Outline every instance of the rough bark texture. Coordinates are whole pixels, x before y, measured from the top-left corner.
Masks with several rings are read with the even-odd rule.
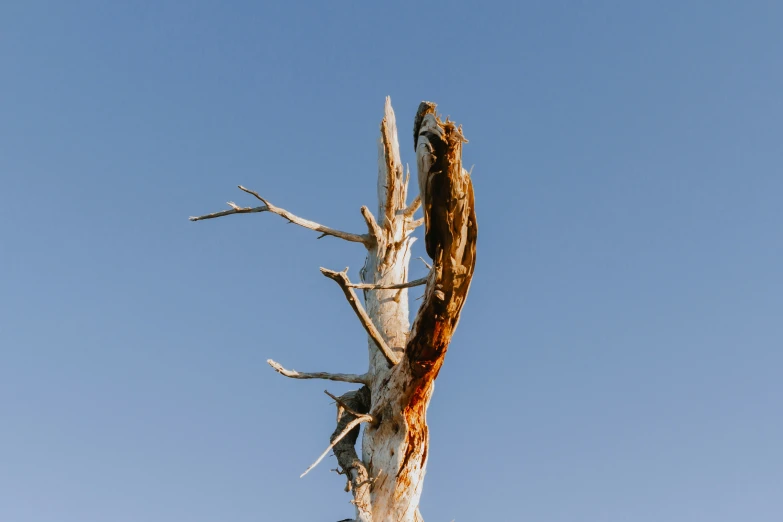
[[[261,207],[239,207],[230,202],[232,209],[190,219],[197,220],[242,213],[272,212],[301,226],[366,246],[368,254],[360,273],[362,284],[351,283],[346,272],[321,271],[338,283],[368,334],[369,365],[366,375],[296,372],[270,360],[270,365],[284,376],[302,379],[316,378],[364,384],[359,389],[334,398],[338,407],[337,425],[329,441],[341,470],[347,479],[346,491],[352,492],[356,522],[413,522],[422,520],[418,508],[427,462],[428,446],[427,407],[469,289],[475,263],[477,229],[472,185],[469,173],[462,168],[461,149],[465,141],[460,128],[435,116],[435,104],[422,101],[414,121],[414,142],[420,195],[410,206],[406,204],[409,176],[403,172],[394,113],[387,98],[378,149],[378,221],[366,206],[362,208],[368,234],[350,234],[307,221],[271,204],[254,192],[240,187],[264,203]],[[408,310],[408,269],[414,237],[410,234],[424,221],[427,254],[433,259],[422,304],[410,330]],[[360,431],[359,423],[365,423],[361,459],[355,449]],[[425,219],[414,221],[414,213],[421,202]],[[364,295],[364,307],[352,289],[361,289]]]

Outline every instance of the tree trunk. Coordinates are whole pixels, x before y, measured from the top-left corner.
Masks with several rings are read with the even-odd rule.
[[[436,117],[434,104],[422,101],[413,124],[420,194],[409,207],[406,202],[410,174],[403,174],[394,112],[387,97],[379,144],[378,179],[378,221],[366,206],[361,208],[368,230],[366,234],[345,233],[303,219],[273,205],[254,192],[239,186],[265,204],[259,207],[241,207],[229,202],[233,209],[190,219],[197,220],[238,213],[272,212],[304,227],[367,246],[368,254],[361,272],[362,285],[351,283],[346,273],[321,269],[324,274],[338,283],[368,334],[369,366],[366,374],[360,375],[294,372],[270,360],[269,364],[278,372],[291,378],[316,378],[361,383],[363,387],[335,398],[339,419],[326,453],[333,449],[342,473],[347,476],[346,490],[353,493],[357,522],[421,522],[418,506],[427,465],[428,435],[426,413],[438,374],[467,294],[474,268],[477,230],[471,175],[462,168],[461,149],[464,140],[461,129]],[[424,222],[426,248],[434,263],[426,279],[408,282],[407,278],[414,230]],[[412,329],[409,324],[408,287],[426,283],[427,287]],[[361,423],[365,423],[360,459],[355,448]],[[364,308],[355,294],[354,288],[364,290]],[[419,204],[423,207],[424,219],[413,219]]]

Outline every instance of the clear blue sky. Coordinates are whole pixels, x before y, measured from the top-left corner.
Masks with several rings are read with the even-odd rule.
[[[238,216],[191,224],[187,216],[225,209],[224,201],[253,204],[235,185],[253,187],[279,206],[335,227],[361,232],[360,205],[374,203],[378,128],[385,96],[391,94],[401,130],[403,161],[413,161],[410,125],[419,100],[430,99],[463,126],[470,141],[463,154],[474,175],[480,235],[474,284],[430,407],[431,452],[421,511],[428,522],[495,520],[551,522],[783,521],[783,146],[783,8],[779,2],[532,2],[486,5],[322,2],[283,7],[259,2],[49,2],[10,0],[0,8],[0,521],[9,522],[334,521],[354,513],[331,456],[304,480],[297,477],[325,447],[336,414],[323,388],[342,393],[350,385],[286,380],[264,364],[270,357],[299,370],[362,372],[366,364],[366,338],[337,287],[318,273],[318,266],[357,271],[365,259],[361,247],[294,227],[271,215]]]

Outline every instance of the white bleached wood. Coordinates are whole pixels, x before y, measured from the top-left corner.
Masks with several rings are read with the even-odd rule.
[[[371,490],[372,515],[375,521],[394,520],[404,522],[412,522],[418,502],[412,503],[420,493],[420,486],[415,484],[409,489],[407,494],[395,499],[396,474],[405,450],[408,431],[403,412],[396,397],[405,395],[402,387],[389,386],[388,378],[392,372],[386,366],[381,356],[370,345],[370,366],[367,372],[374,376],[370,387],[372,402],[371,414],[382,419],[380,423],[365,426],[362,442],[362,460],[367,467],[368,476],[376,478]],[[378,155],[379,164],[378,181],[379,207],[384,218],[384,237],[375,247],[369,249],[362,280],[365,284],[385,286],[401,285],[406,282],[413,238],[407,234],[406,225],[408,218],[405,211],[415,212],[415,204],[407,206],[407,188],[402,173],[400,154],[396,130],[396,119],[388,97],[381,127]],[[388,344],[397,355],[403,353],[410,327],[407,289],[395,290],[365,291],[366,309]]]
[[[379,215],[384,226],[393,219],[397,210],[405,207],[404,203],[406,196],[406,186],[401,162],[397,132],[396,119],[391,104],[390,97],[386,97],[384,116],[381,125],[381,136],[378,146],[378,178],[377,187],[379,207]]]
[[[366,374],[361,375],[353,374],[330,373],[324,372],[298,372],[294,370],[288,370],[272,359],[268,359],[267,363],[280,374],[290,378],[299,379],[318,379],[342,382],[366,384],[369,380],[369,376]]]

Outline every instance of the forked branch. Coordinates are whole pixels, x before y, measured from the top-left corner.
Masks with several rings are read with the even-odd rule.
[[[320,237],[329,236],[337,237],[347,241],[365,244],[369,248],[373,243],[375,239],[368,234],[356,234],[333,229],[312,221],[299,217],[280,207],[274,206],[256,192],[239,185],[238,188],[243,191],[252,195],[262,202],[263,206],[253,207],[240,207],[232,202],[227,203],[232,209],[188,218],[192,221],[197,221],[216,218],[234,214],[239,214],[269,212],[279,215],[290,222],[311,230],[322,233]]]

